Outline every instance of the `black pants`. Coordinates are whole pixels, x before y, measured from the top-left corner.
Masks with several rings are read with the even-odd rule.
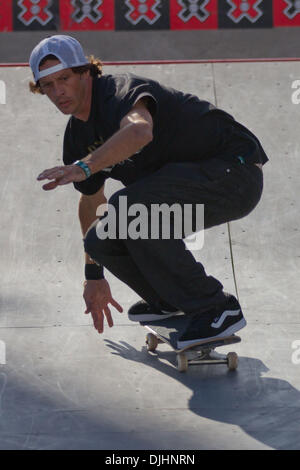
[[[99,239],[94,225],[87,234],[85,240],[85,249],[92,259],[104,266],[118,278],[129,286],[145,300],[158,306],[171,305],[187,313],[194,313],[220,303],[224,300],[223,286],[216,278],[206,275],[203,265],[195,260],[191,252],[187,250],[182,239]],[[218,158],[195,163],[183,162],[169,163],[154,173],[115,193],[108,202],[113,205],[118,214],[120,207],[120,196],[127,196],[127,204],[142,203],[148,207],[152,204],[204,204],[204,227],[208,228],[241,218],[250,213],[260,200],[263,187],[263,173],[255,164],[243,164],[238,161],[227,162]]]

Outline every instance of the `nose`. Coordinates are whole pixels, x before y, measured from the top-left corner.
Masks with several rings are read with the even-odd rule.
[[[58,82],[55,82],[53,88],[54,96],[58,98],[64,95],[65,91],[64,92],[64,88],[62,84]]]

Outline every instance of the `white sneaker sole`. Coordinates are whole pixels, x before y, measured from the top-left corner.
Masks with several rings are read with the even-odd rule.
[[[129,321],[130,320],[134,322],[148,322],[162,320],[175,316],[183,312],[179,311],[176,311],[174,312],[165,313],[159,314],[140,314],[134,315],[128,314]]]
[[[178,349],[182,349],[186,347],[200,342],[201,341],[205,342],[207,341],[208,342],[215,339],[219,337],[227,337],[232,335],[243,328],[247,325],[245,318],[242,318],[240,321],[229,327],[227,329],[216,335],[211,337],[192,340],[182,341],[178,341],[177,343],[177,347]]]

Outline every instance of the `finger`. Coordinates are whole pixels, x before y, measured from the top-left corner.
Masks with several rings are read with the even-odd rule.
[[[43,190],[45,190],[46,191],[55,189],[58,185],[58,182],[56,181],[52,181],[42,186]]]
[[[96,320],[96,328],[97,330],[100,334],[103,333],[104,329],[104,316],[102,312],[98,312],[96,315],[97,319]]]
[[[49,180],[55,180],[58,182],[62,180],[62,179],[66,177],[68,178],[68,169],[67,171],[65,167],[59,167],[59,168],[47,171],[38,176],[37,181],[48,179]]]
[[[95,329],[100,333],[103,333],[104,327],[104,316],[101,310],[100,311],[98,307],[92,306],[90,310],[93,320]]]
[[[50,179],[55,179],[58,175],[62,176],[63,173],[62,172],[64,167],[54,167],[54,168],[46,170],[45,170],[40,174],[38,175],[37,180]]]
[[[63,185],[71,183],[73,180],[72,176],[70,175],[66,175],[63,177],[58,179],[57,182],[58,185]]]
[[[94,310],[92,310],[91,313],[93,319],[94,327],[99,333],[102,333],[103,331],[103,314]]]
[[[112,298],[110,302],[112,306],[113,305],[121,314],[123,311],[123,309],[121,305]]]
[[[113,320],[112,318],[110,309],[107,306],[105,309],[104,307],[104,311],[109,327],[112,327],[113,325]]]
[[[86,308],[85,313],[97,314],[97,312],[102,310],[102,309],[97,302],[93,301],[86,301]]]
[[[86,300],[86,309],[84,313],[88,314],[93,312],[92,311],[92,310],[96,311],[96,310],[95,306],[93,309],[93,305],[92,302],[87,302]]]

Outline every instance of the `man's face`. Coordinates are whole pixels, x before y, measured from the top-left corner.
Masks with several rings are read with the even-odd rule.
[[[41,78],[39,82],[43,93],[50,99],[61,112],[68,115],[70,114],[75,115],[79,113],[85,105],[87,89],[87,82],[89,74],[88,72],[81,74],[76,74],[70,69],[65,69]],[[47,60],[40,68],[41,71],[59,64],[59,60]]]

